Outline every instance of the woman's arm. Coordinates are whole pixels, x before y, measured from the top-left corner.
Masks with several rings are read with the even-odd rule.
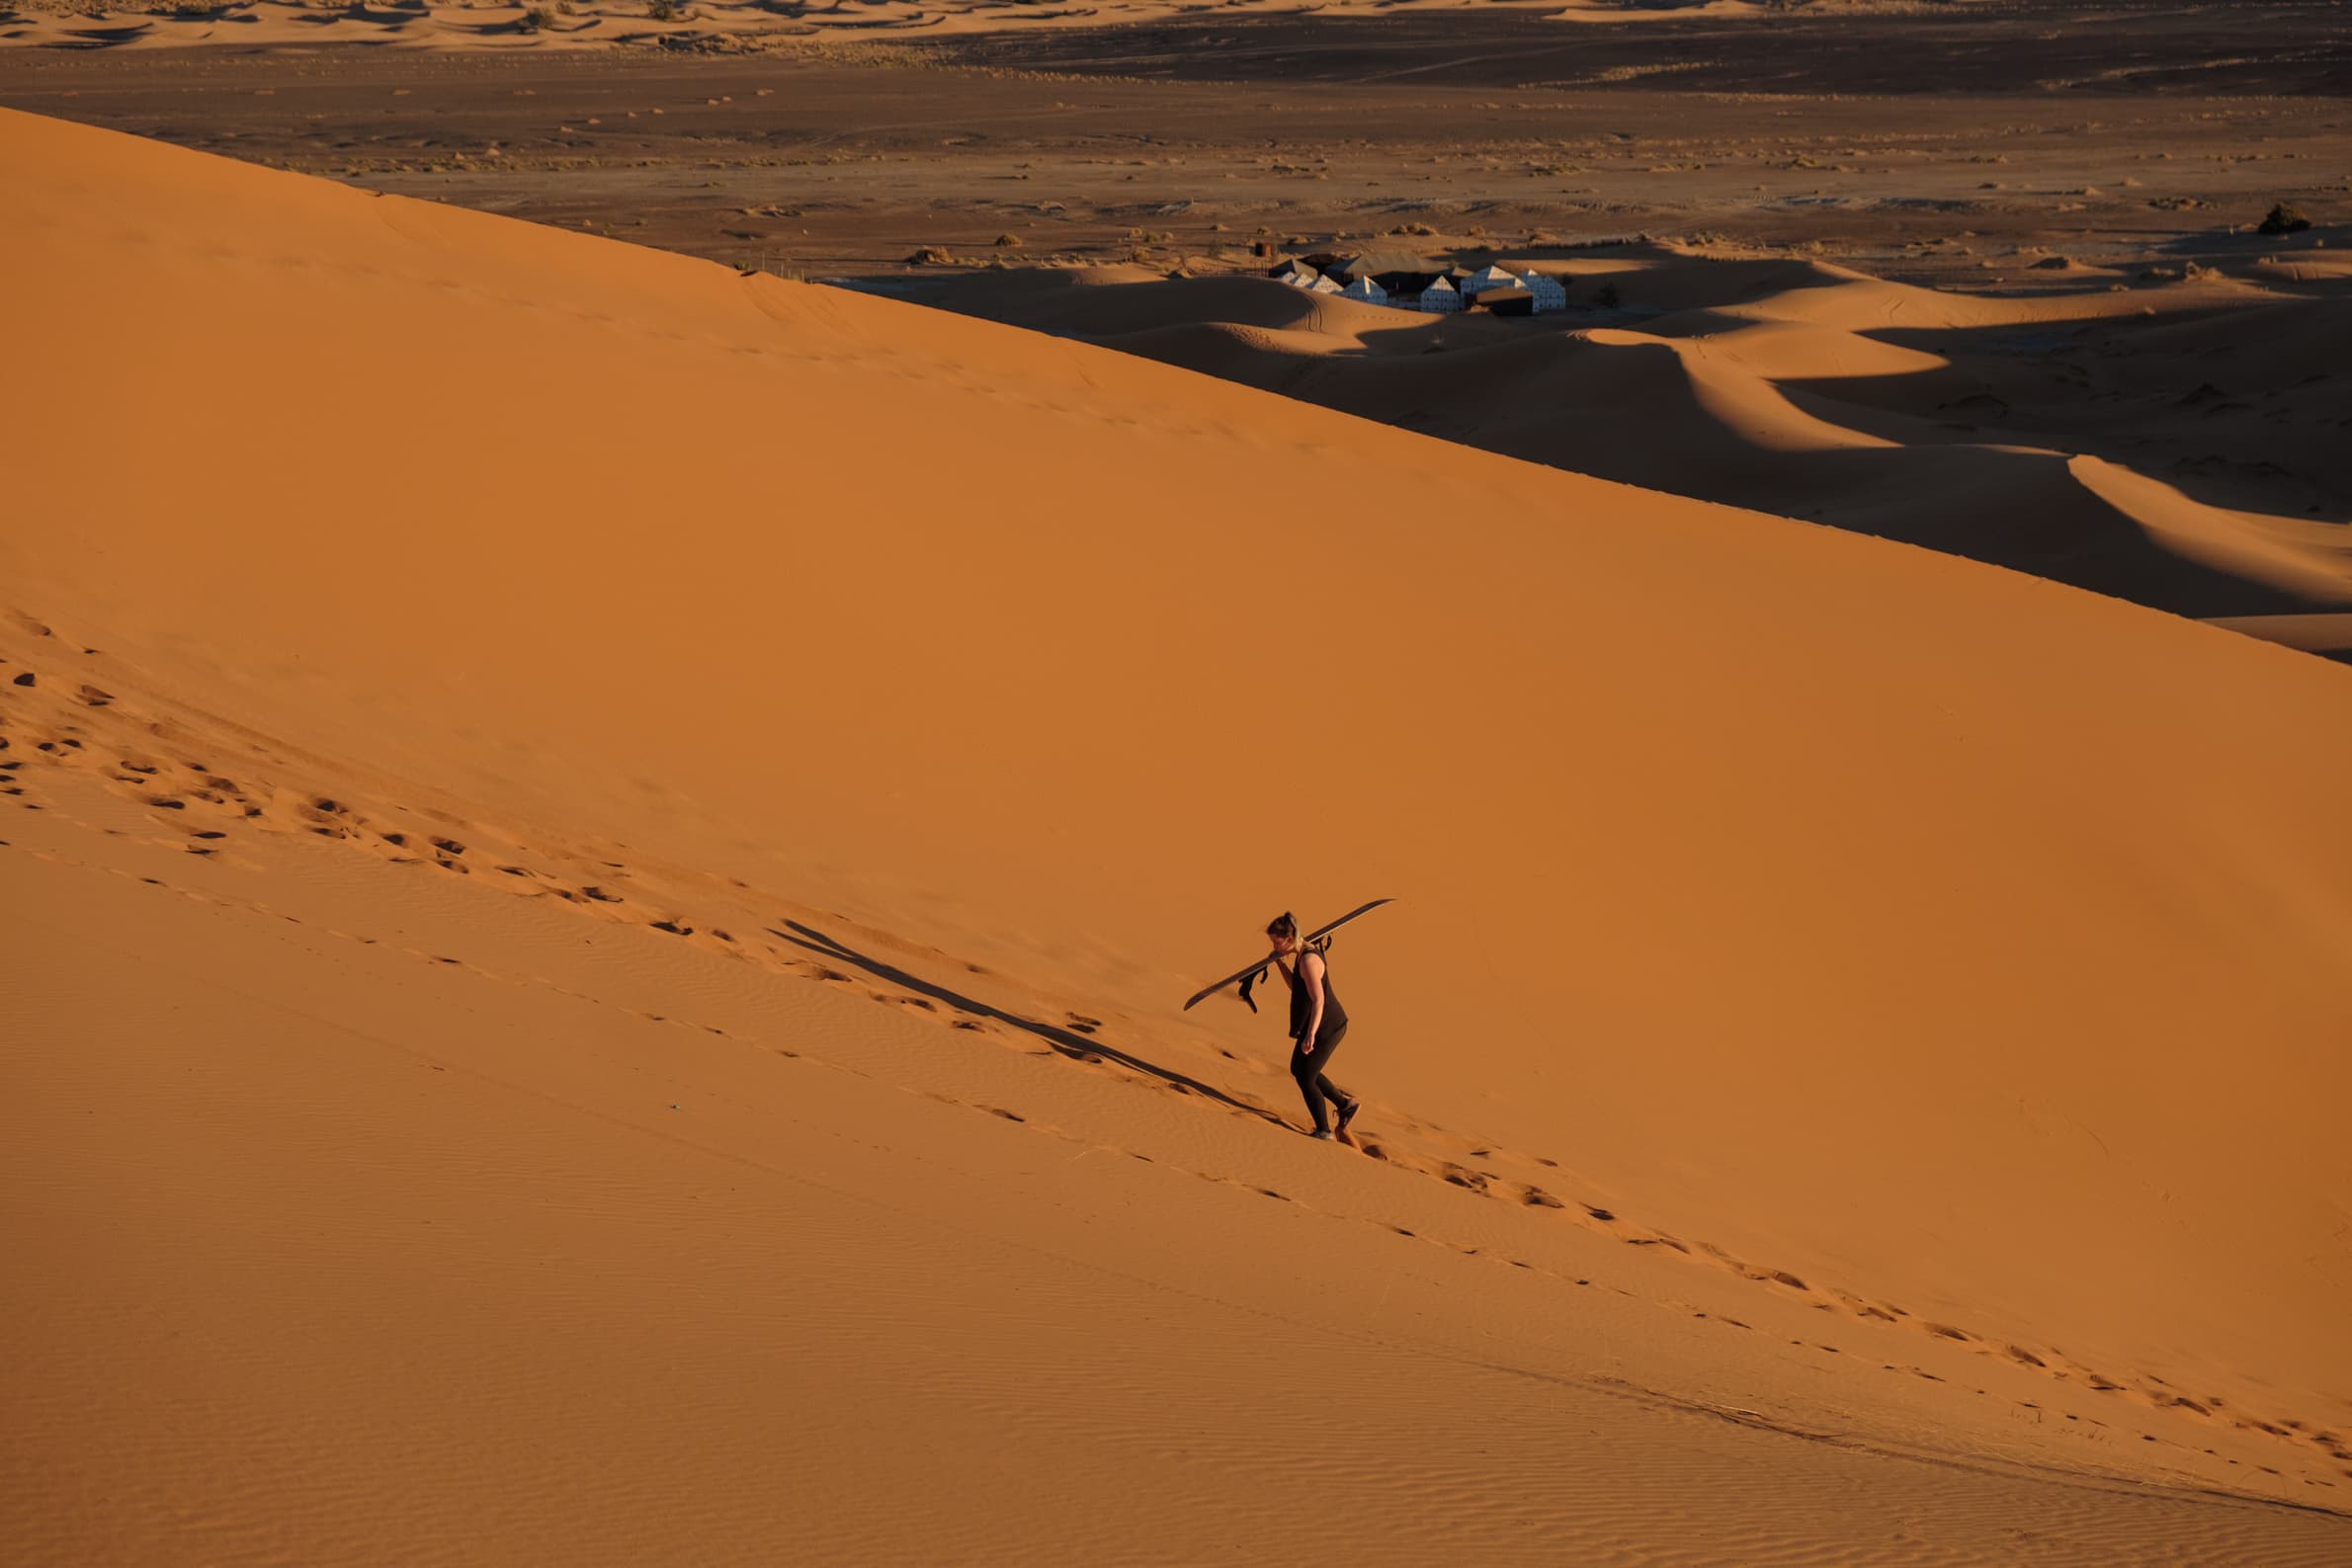
[[[1310,1017],[1304,1033],[1302,1037],[1302,1047],[1310,1050],[1318,1034],[1320,1022],[1324,1011],[1324,993],[1322,978],[1326,965],[1320,955],[1310,951],[1302,957],[1298,966],[1300,981],[1305,988],[1310,1007]]]

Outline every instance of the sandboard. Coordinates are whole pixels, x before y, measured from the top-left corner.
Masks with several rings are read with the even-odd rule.
[[[1224,987],[1246,980],[1253,982],[1276,959],[1271,950],[1267,955],[1195,993],[1183,1006],[1187,1010]],[[1368,902],[1307,934],[1302,940],[1302,945],[1313,943],[1358,917],[1394,899],[1381,898]],[[1243,997],[1255,1012],[1255,1002],[1248,997],[1248,987],[1244,986]]]

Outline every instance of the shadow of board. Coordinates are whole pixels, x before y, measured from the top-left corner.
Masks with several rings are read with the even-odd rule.
[[[801,922],[787,920],[784,929],[766,928],[770,934],[828,959],[859,968],[874,977],[945,1005],[968,1017],[999,1022],[1040,1038],[1066,1057],[1083,1060],[1108,1060],[1189,1094],[1198,1095],[1223,1106],[1278,1125],[1282,1120],[1262,1107],[1235,1098],[1207,1083],[1073,1031],[1012,1013],[912,974],[881,958],[861,952]]]

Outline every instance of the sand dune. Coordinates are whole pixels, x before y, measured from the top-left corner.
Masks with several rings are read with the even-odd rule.
[[[934,36],[1005,30],[1024,32],[1163,20],[1192,9],[1166,0],[1125,0],[1039,6],[1027,0],[459,0],[445,5],[416,0],[341,4],[303,0],[226,0],[201,5],[155,0],[98,12],[20,0],[23,8],[0,11],[0,46],[110,49],[234,45],[255,48],[347,44],[441,51],[568,50],[611,48],[789,48],[805,41],[916,33]],[[1242,14],[1381,14],[1377,0],[1227,0],[1227,9]],[[1477,0],[1480,9],[1519,4],[1542,11],[1557,0]],[[1608,20],[1646,22],[1654,12],[1628,12]],[[1467,6],[1471,0],[1420,0],[1424,7]],[[1573,20],[1596,20],[1590,11],[1575,11]]]
[[[2352,1544],[2343,977],[2352,958],[2352,672],[2297,652],[1952,557],[1506,459],[1083,344],[0,113],[1,290],[20,307],[0,398],[4,915],[11,1418],[0,1430],[0,1527],[23,1562],[2339,1562]],[[1276,1024],[1227,1001],[1177,1011],[1282,906],[1311,917],[1393,894],[1333,955],[1356,1024],[1337,1074],[1368,1097],[1371,1158],[1300,1138]],[[1702,403],[1718,375],[1665,339],[1623,352]]]
[[[2202,619],[2306,614],[2352,602],[2352,568],[2341,518],[2309,518],[2352,484],[2335,429],[2347,409],[2328,372],[2352,318],[2352,299],[2278,297],[2238,283],[2202,283],[2149,291],[2009,298],[1945,294],[1801,260],[1715,260],[1628,246],[1626,253],[1551,265],[1585,306],[1560,324],[1432,317],[1308,294],[1246,276],[1178,281],[1038,271],[1018,283],[972,276],[925,291],[932,302],[1095,342],[1505,454],[1705,499],[1743,504],[1944,550]]]

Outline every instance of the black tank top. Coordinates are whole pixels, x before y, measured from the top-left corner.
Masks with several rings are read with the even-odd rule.
[[[1347,1015],[1333,988],[1330,967],[1325,956],[1325,971],[1321,979],[1324,1005],[1322,1019],[1316,1034],[1317,1041],[1330,1038],[1347,1025]],[[1290,983],[1292,996],[1290,1034],[1294,1040],[1303,1033],[1312,1019],[1313,1004],[1306,988],[1294,968],[1286,972]]]

